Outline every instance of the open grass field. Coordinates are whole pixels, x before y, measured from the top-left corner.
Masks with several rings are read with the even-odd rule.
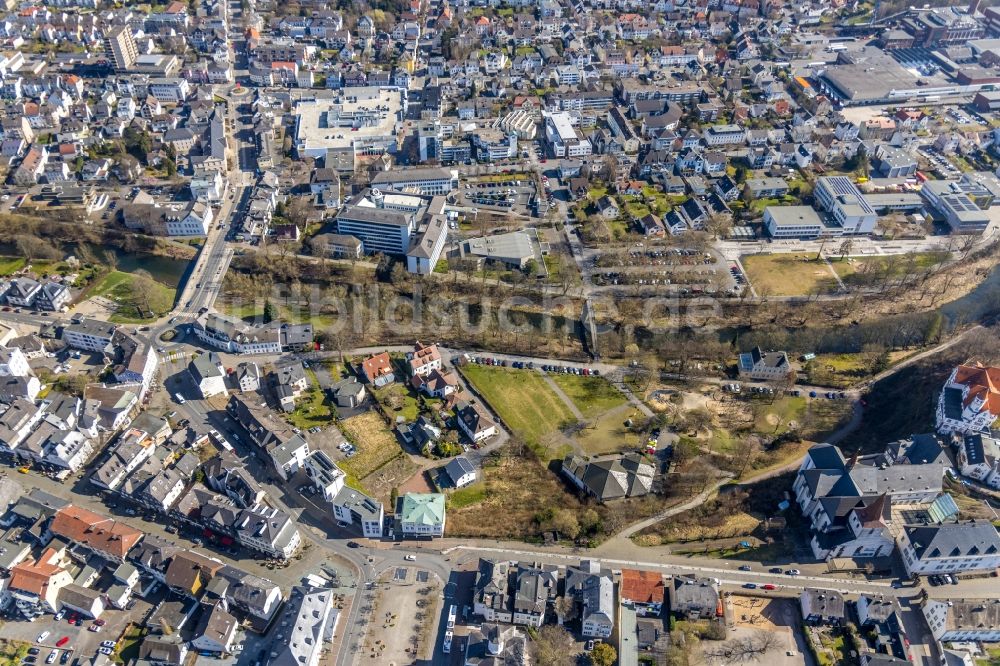
[[[462,367],[462,372],[475,389],[480,393],[511,431],[547,461],[558,454],[548,436],[557,432],[561,425],[573,420],[573,416],[566,404],[545,382],[541,374],[479,365],[467,365]]]
[[[159,282],[151,281],[148,304],[138,299],[135,292],[134,275],[118,271],[111,271],[89,290],[89,296],[101,296],[118,303],[118,310],[109,318],[114,323],[139,323],[157,318],[170,310],[175,299],[175,290]],[[148,306],[153,314],[152,318],[147,311],[140,312],[139,308]]]
[[[586,418],[592,418],[625,404],[627,398],[603,377],[595,376],[584,376],[564,374],[553,374],[552,379],[566,394]]]
[[[830,262],[836,272],[847,286],[865,286],[884,278],[897,278],[909,273],[933,268],[942,264],[950,258],[950,252],[922,252],[909,254],[872,257],[847,257],[843,259],[831,257]]]
[[[624,448],[633,450],[641,444],[637,435],[629,431],[624,425],[626,419],[640,415],[638,410],[626,403],[602,414],[595,420],[591,422],[591,426],[577,433],[573,442],[588,456],[600,455],[616,452]]]
[[[784,253],[780,254],[747,255],[740,258],[751,282],[759,295],[764,292],[777,296],[804,296],[813,293],[826,293],[835,291],[838,285],[827,264],[822,261],[815,261],[815,254],[799,254]]]
[[[343,470],[363,483],[369,475],[396,458],[403,456],[403,452],[395,436],[376,412],[368,412],[340,421],[340,427],[343,433],[357,448],[357,454],[339,463]]]
[[[8,276],[19,270],[25,266],[26,262],[25,258],[13,257],[0,257],[0,276]]]

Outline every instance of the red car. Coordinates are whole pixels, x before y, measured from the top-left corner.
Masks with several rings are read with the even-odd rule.
[[[772,584],[765,584],[760,587],[765,590],[773,590],[777,589],[776,585]]]
[[[106,624],[106,620],[102,619],[97,619],[92,623],[98,626],[103,626]]]
[[[70,638],[68,636],[64,636],[56,643],[56,647],[61,647],[65,645],[69,642]]]

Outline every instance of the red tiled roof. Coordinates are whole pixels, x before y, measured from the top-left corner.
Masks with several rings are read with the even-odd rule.
[[[43,598],[53,575],[63,570],[57,563],[56,551],[49,547],[34,563],[23,562],[13,567],[9,586],[13,589],[31,593]]]
[[[122,560],[130,549],[142,539],[143,533],[127,525],[76,506],[70,505],[58,511],[53,518],[50,528],[52,533],[82,544],[92,549]]]
[[[362,367],[365,374],[369,380],[373,380],[381,376],[392,372],[391,360],[387,351],[380,354],[374,355],[363,361]]]
[[[959,365],[956,372],[955,383],[966,385],[969,389],[964,405],[968,406],[974,399],[979,398],[985,402],[983,409],[1000,416],[1000,368],[978,365]]]
[[[621,594],[622,598],[638,603],[662,603],[664,599],[664,585],[662,575],[655,572],[627,569],[623,569],[621,580]]]

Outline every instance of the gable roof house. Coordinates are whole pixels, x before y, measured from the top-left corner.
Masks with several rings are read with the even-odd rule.
[[[172,555],[164,573],[164,580],[167,586],[176,593],[192,598],[198,598],[209,583],[222,569],[225,565],[221,562],[209,558],[194,552],[181,550]]]
[[[391,359],[387,351],[369,357],[362,362],[361,370],[367,381],[378,388],[389,384],[395,381]]]
[[[408,365],[408,369],[411,375],[427,376],[434,370],[442,371],[442,357],[436,344],[424,345],[418,341],[415,345],[413,352],[408,352],[406,356]]]
[[[219,355],[213,351],[196,356],[189,364],[188,369],[192,379],[197,387],[202,398],[206,399],[213,396],[226,393],[225,377],[226,373]]]
[[[472,442],[480,442],[496,434],[498,429],[488,412],[479,403],[467,403],[458,407],[456,411],[456,420],[459,427]]]
[[[445,472],[455,488],[461,488],[475,482],[477,475],[476,470],[472,463],[464,456],[458,456],[449,461],[445,466]]]
[[[47,548],[34,562],[22,562],[13,567],[6,586],[6,593],[12,598],[15,607],[26,619],[32,619],[45,612],[55,613],[58,606],[59,593],[64,587],[73,583],[73,576],[63,567],[63,558],[55,548]]]
[[[567,567],[565,587],[565,593],[575,598],[580,608],[580,617],[583,637],[608,639],[613,631],[616,614],[614,604],[614,584],[608,572],[601,570],[599,563],[591,560],[583,560],[578,567]]]
[[[74,505],[70,505],[57,511],[52,520],[49,529],[53,535],[62,537],[102,557],[119,563],[123,561],[128,553],[143,537],[143,533],[125,524]]]

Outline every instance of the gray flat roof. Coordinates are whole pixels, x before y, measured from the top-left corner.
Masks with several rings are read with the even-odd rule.
[[[809,225],[822,226],[822,221],[820,217],[812,207],[806,206],[770,206],[765,209],[777,226],[798,226]]]
[[[411,216],[398,211],[384,209],[359,206],[348,206],[336,216],[338,220],[352,221],[401,226],[408,226],[411,222]]]
[[[470,254],[486,258],[513,261],[532,257],[534,253],[531,236],[522,231],[477,238],[466,241],[466,248]]]

